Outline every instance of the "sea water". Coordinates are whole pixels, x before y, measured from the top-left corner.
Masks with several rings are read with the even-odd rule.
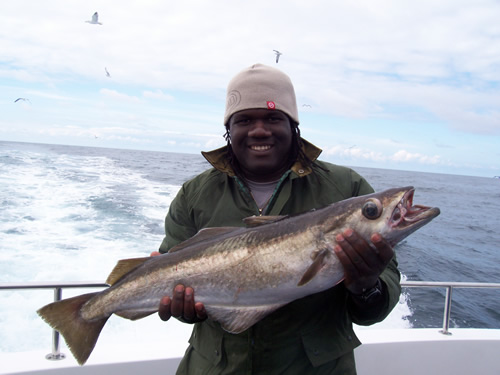
[[[163,222],[170,203],[184,181],[210,167],[201,155],[8,142],[0,142],[0,283],[79,281],[103,282],[118,259],[146,256],[159,247],[164,233]],[[354,168],[378,190],[392,187],[412,185],[416,188],[414,203],[440,207],[441,215],[397,246],[396,251],[403,277],[407,280],[500,282],[499,261],[500,225],[500,179],[363,168]],[[36,310],[53,299],[53,291],[0,290],[0,351],[7,352],[50,348],[51,330],[36,314]],[[405,289],[399,305],[383,324],[387,327],[439,327],[442,322],[445,289]],[[500,290],[458,289],[453,294],[451,327],[500,328]],[[114,343],[140,341],[147,345],[149,334],[153,334],[169,343],[178,328],[173,322],[164,323],[155,315],[137,322],[112,317],[104,329],[98,342]],[[65,290],[63,297],[85,293],[87,290]]]

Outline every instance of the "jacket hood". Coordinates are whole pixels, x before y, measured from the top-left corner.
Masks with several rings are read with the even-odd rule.
[[[232,177],[236,175],[228,159],[228,145],[214,150],[206,152],[202,151],[201,153],[212,166],[218,170]],[[305,155],[313,162],[318,158],[322,151],[321,149],[301,137],[302,145],[302,149]],[[292,171],[300,177],[305,176],[311,173],[312,169],[308,166],[303,165],[298,159],[291,168]]]

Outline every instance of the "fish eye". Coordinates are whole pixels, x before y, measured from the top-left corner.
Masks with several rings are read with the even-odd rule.
[[[362,214],[368,219],[372,220],[377,219],[381,215],[383,210],[381,202],[377,199],[368,199],[364,204],[362,208]]]

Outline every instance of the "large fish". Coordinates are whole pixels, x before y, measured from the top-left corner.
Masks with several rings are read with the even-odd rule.
[[[120,260],[106,281],[111,286],[100,292],[86,294],[52,303],[38,310],[39,315],[50,325],[61,333],[79,364],[84,364],[92,352],[102,328],[112,313],[134,321],[158,311],[160,298],[171,293],[176,284],[194,287],[197,301],[204,303],[208,316],[222,325],[227,332],[238,333],[244,331],[267,315],[294,300],[332,287],[343,280],[343,269],[333,250],[336,235],[350,226],[367,240],[373,232],[379,232],[392,246],[440,214],[439,209],[413,204],[414,187],[403,187],[349,199],[295,216],[253,217],[245,219],[247,227],[204,228],[190,239],[171,249],[169,253],[162,256]]]

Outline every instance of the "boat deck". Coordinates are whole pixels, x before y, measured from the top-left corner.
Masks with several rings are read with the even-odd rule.
[[[363,329],[356,332],[364,344],[355,350],[358,375],[382,374],[387,375],[418,375],[427,374],[452,375],[467,374],[496,375],[500,374],[500,329],[451,329],[451,335],[442,335],[438,329]],[[141,352],[131,351],[129,347],[100,348],[94,352],[86,365],[80,367],[69,353],[63,361],[49,361],[45,359],[46,351],[0,354],[1,374],[32,375],[98,375],[174,374],[181,357],[166,358],[164,349],[157,345],[152,345]]]

